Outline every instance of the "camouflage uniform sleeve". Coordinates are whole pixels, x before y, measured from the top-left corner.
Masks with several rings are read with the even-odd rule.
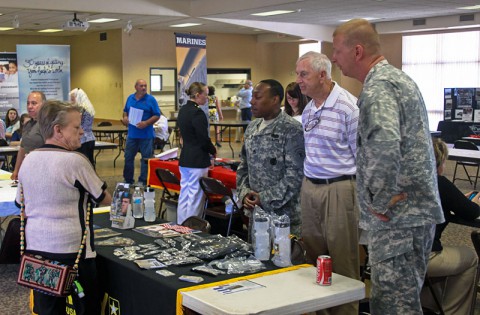
[[[250,187],[248,173],[248,166],[246,154],[245,144],[243,144],[242,147],[240,157],[240,163],[237,169],[236,181],[237,185],[237,190],[238,200],[242,202],[246,194],[247,194],[251,191]]]
[[[364,136],[361,140],[365,150],[365,156],[366,162],[364,184],[369,194],[368,203],[371,209],[375,212],[384,214],[388,211],[387,207],[390,200],[394,195],[401,193],[401,191],[397,191],[397,178],[400,168],[400,162],[402,158],[400,147],[401,134],[400,127],[400,110],[395,96],[396,92],[393,86],[384,81],[379,81],[374,88],[369,90],[370,95],[362,106],[365,106],[367,112],[365,116],[368,121],[365,125]]]
[[[286,137],[285,142],[285,167],[283,177],[275,184],[260,192],[260,200],[264,209],[270,211],[274,211],[281,208],[285,205],[295,196],[299,194],[300,189],[303,176],[303,165],[305,157],[305,151],[303,131],[300,125],[285,130],[284,136]]]

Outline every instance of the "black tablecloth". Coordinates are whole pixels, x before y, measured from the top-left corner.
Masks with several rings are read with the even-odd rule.
[[[238,277],[242,275],[221,275],[214,277],[199,274],[191,271],[192,265],[181,267],[170,266],[166,269],[173,272],[176,276],[164,277],[151,270],[140,269],[134,262],[120,259],[113,254],[114,249],[121,246],[100,246],[96,245],[99,278],[105,292],[105,314],[137,315],[156,314],[175,314],[176,306],[176,294],[178,289],[198,285],[177,280],[182,275],[202,276],[205,280],[201,284],[209,283]],[[113,229],[120,232],[126,237],[132,238],[139,244],[153,243],[154,239],[134,231]],[[104,227],[110,227],[109,214],[96,214],[94,218],[94,224]],[[142,226],[148,224],[141,219],[136,221],[135,226]],[[276,269],[270,262],[267,266],[267,270]],[[113,308],[120,308],[115,314]]]

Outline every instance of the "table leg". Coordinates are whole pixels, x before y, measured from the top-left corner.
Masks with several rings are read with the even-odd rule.
[[[234,158],[234,152],[233,148],[231,144],[231,127],[228,127],[229,131],[229,146],[232,152],[232,158]]]
[[[116,165],[116,161],[120,155],[123,149],[124,140],[123,138],[123,134],[124,133],[120,132],[118,137],[119,141],[119,151],[117,155],[114,160],[114,169]]]
[[[98,155],[99,155],[102,150],[98,150],[94,157],[95,164],[96,164],[96,160]]]

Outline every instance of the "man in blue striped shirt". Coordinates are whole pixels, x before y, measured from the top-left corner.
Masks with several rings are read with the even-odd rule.
[[[309,52],[299,58],[296,65],[297,82],[301,89],[302,93],[312,98],[303,111],[302,122],[304,133],[306,157],[304,164],[304,177],[301,190],[302,234],[306,246],[308,261],[313,264],[319,255],[331,255],[334,272],[355,279],[359,279],[358,226],[358,210],[356,198],[356,138],[359,110],[356,104],[357,99],[331,79],[331,62],[324,54]],[[329,309],[329,314],[358,314],[358,302]]]

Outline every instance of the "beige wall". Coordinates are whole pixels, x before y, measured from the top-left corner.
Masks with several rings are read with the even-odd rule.
[[[384,35],[380,35],[380,40],[383,54],[389,62],[391,64],[399,69],[402,69],[402,34],[386,34]]]
[[[134,90],[134,82],[141,77],[149,81],[149,67],[176,67],[176,62],[174,32],[134,30],[130,35],[119,30],[107,31],[107,41],[100,42],[98,32],[84,34],[73,36],[18,36],[0,35],[0,51],[15,52],[17,44],[64,44],[71,45],[71,86],[83,88],[89,96],[96,109],[96,118],[117,120],[121,117],[125,100]],[[273,77],[285,86],[295,80],[295,63],[298,57],[298,42],[274,43],[258,42],[256,36],[246,35],[207,33],[207,68],[250,68],[253,82]],[[392,65],[401,68],[401,34],[381,35],[383,53]],[[331,77],[357,97],[361,89],[361,84],[356,80],[343,76],[334,65]],[[331,57],[332,43],[322,42],[322,52]]]
[[[273,44],[257,42],[256,36],[229,34],[207,33],[207,67],[212,68],[251,69],[253,83],[271,77],[276,65],[273,59],[274,51]],[[150,31],[136,30],[129,35],[122,34],[123,44],[122,48],[123,56],[123,80],[124,84],[123,93],[124,100],[134,91],[133,86],[135,81],[139,78],[144,78],[148,81],[150,67],[176,67],[175,41],[173,32],[161,31]],[[167,116],[170,108],[166,112]]]
[[[70,37],[54,36],[23,36],[5,35],[1,34],[0,37],[0,52],[16,52],[16,44],[43,44],[62,45],[66,45],[70,44]]]
[[[173,32],[159,31],[149,31],[135,30],[130,36],[123,34],[123,76],[125,84],[124,91],[124,99],[133,92],[133,86],[136,79],[141,78],[148,79],[150,67],[176,67],[175,41]],[[248,68],[252,70],[252,77],[253,81],[259,80],[263,73],[269,72],[271,67],[269,57],[264,57],[270,50],[263,44],[257,44],[255,36],[227,34],[206,34],[207,38],[207,68]]]
[[[285,43],[277,43],[271,44],[274,53],[271,56],[273,60],[274,66],[271,76],[282,84],[284,88],[291,82],[294,82],[296,79],[296,75],[295,70],[299,52],[299,42],[287,42]]]
[[[122,59],[122,34],[121,30],[116,30],[112,31],[107,31],[107,41],[100,41],[98,32],[77,36],[71,38],[71,88],[81,88],[86,92],[95,108],[96,111],[95,118],[113,119],[117,120],[121,117],[124,104],[123,96]]]
[[[96,118],[113,118],[118,119],[123,107],[122,86],[121,30],[107,31],[107,41],[99,42],[99,32],[70,36],[22,36],[0,35],[0,51],[11,52],[16,52],[16,44],[34,44],[71,45],[71,88],[78,87],[84,89],[92,102],[96,110]]]
[[[402,34],[387,34],[385,35],[380,35],[380,40],[382,48],[382,52],[386,59],[394,66],[400,69],[402,68]],[[332,78],[337,82],[344,88],[354,95],[358,97],[361,91],[363,84],[357,80],[343,75],[340,70],[336,65],[332,65]],[[332,57],[333,49],[333,45],[329,42],[322,42],[322,53],[326,54],[331,60]]]

